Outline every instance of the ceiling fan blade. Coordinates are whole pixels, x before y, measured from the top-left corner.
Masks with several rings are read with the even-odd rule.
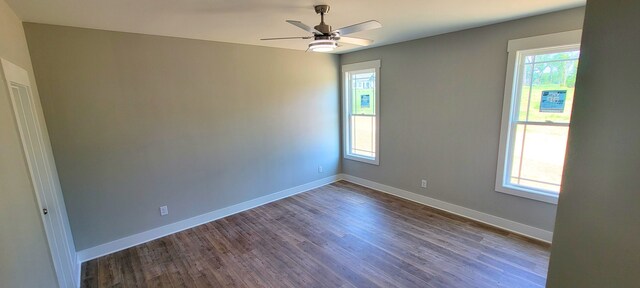
[[[307,25],[299,21],[293,20],[286,20],[286,22],[298,27],[308,32],[315,34],[324,34],[314,28]]]
[[[382,27],[381,23],[375,20],[372,20],[368,21],[341,28],[334,31],[332,32],[336,32],[341,35],[346,35],[362,31],[375,29],[380,28]]]
[[[361,38],[347,37],[340,37],[338,41],[339,42],[357,45],[362,46],[367,46],[373,43],[373,40],[365,39]]]
[[[310,39],[314,37],[312,36],[299,36],[297,37],[285,37],[267,38],[263,38],[259,40],[279,40],[296,39]]]

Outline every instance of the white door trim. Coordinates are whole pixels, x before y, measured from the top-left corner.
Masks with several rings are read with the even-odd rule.
[[[53,156],[44,139],[43,124],[39,111],[36,107],[28,74],[26,70],[4,59],[0,59],[7,86],[7,92],[11,99],[18,130],[20,135],[25,157],[33,186],[41,218],[45,231],[58,281],[59,287],[78,287],[79,285],[76,274],[79,274],[79,267],[59,183],[53,160]],[[26,103],[14,91],[22,88],[26,93]],[[32,128],[27,124],[29,120],[33,121]],[[48,214],[42,212],[46,207]]]

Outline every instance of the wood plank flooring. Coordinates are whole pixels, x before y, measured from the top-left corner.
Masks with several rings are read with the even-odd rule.
[[[342,181],[243,212],[87,262],[82,264],[82,287],[533,287],[545,287],[549,253],[549,246],[460,217],[350,183]]]

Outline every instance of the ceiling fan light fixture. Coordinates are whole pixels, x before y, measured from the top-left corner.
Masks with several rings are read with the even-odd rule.
[[[310,50],[314,52],[329,52],[334,50],[338,46],[336,40],[324,39],[320,39],[322,40],[315,40],[309,43],[308,48]]]

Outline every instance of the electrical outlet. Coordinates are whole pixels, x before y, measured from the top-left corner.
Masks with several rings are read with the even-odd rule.
[[[426,189],[427,187],[427,180],[423,179],[422,181],[421,179],[421,187]]]
[[[163,216],[167,215],[169,213],[168,211],[168,207],[166,206],[161,206],[160,209],[160,215]]]
[[[322,166],[318,166],[318,173],[323,173],[323,167]]]

